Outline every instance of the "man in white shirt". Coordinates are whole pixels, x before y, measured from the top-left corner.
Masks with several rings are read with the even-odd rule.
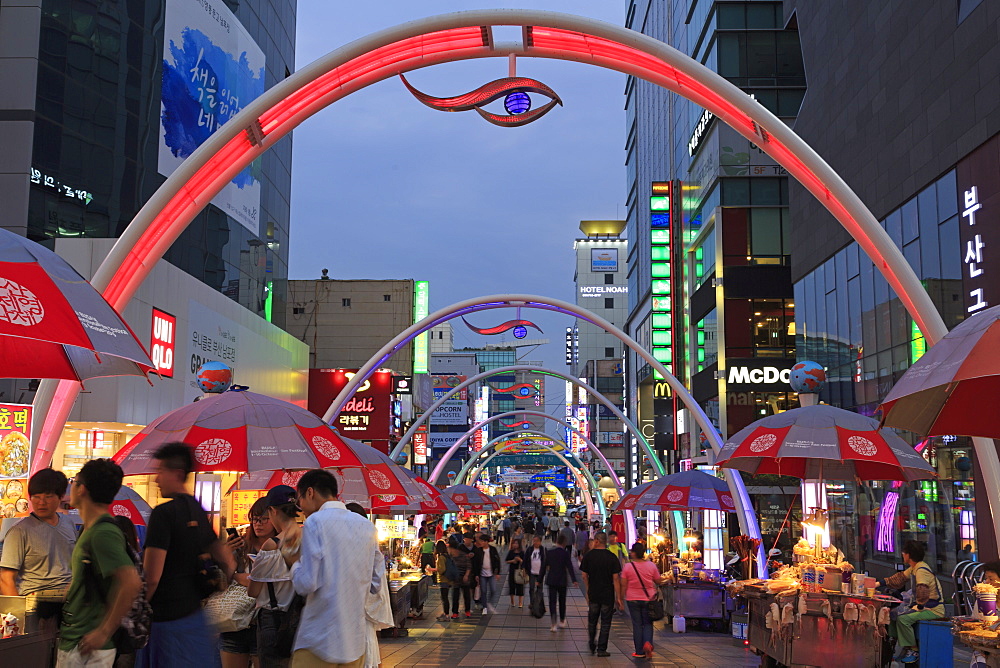
[[[379,592],[384,571],[381,560],[376,560],[378,545],[374,525],[365,518],[350,511],[336,497],[338,493],[337,480],[327,471],[316,469],[305,473],[297,484],[298,502],[306,517],[299,540],[287,536],[281,546],[290,567],[295,590],[306,598],[290,661],[292,668],[360,668],[364,665],[367,627],[365,615],[359,613],[369,593]]]

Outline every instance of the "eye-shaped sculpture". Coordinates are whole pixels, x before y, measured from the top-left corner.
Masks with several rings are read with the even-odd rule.
[[[483,335],[496,335],[514,329],[531,327],[543,333],[539,326],[530,321],[521,319],[511,320],[496,326],[488,328],[478,328],[474,326],[462,317],[462,320],[471,331]]]
[[[400,78],[408,90],[421,102],[432,109],[451,112],[474,110],[489,122],[502,127],[516,127],[525,125],[543,116],[557,104],[562,106],[562,101],[552,89],[540,81],[523,77],[508,77],[490,82],[468,93],[454,97],[444,98],[433,97],[415,89],[401,73]],[[507,115],[493,113],[480,108],[502,97],[504,98],[504,105]],[[531,99],[529,92],[547,96],[551,100],[535,110],[531,110]]]
[[[513,393],[520,397],[527,397],[532,396],[537,393],[537,389],[535,385],[528,383],[521,383],[505,388],[498,388],[491,385],[491,388],[498,393]]]

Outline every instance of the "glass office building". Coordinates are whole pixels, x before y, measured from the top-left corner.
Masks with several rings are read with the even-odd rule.
[[[11,153],[13,163],[0,180],[0,193],[10,206],[4,226],[43,243],[58,237],[117,237],[165,179],[163,164],[164,123],[172,112],[161,86],[170,55],[165,53],[165,42],[174,48],[184,78],[203,71],[206,80],[199,90],[205,113],[191,121],[192,134],[173,145],[182,157],[201,130],[214,128],[222,119],[232,117],[249,99],[221,73],[221,45],[238,33],[248,35],[229,56],[239,62],[241,48],[262,71],[255,75],[261,90],[272,87],[294,71],[295,1],[285,0],[141,0],[126,2],[99,2],[79,0],[43,0],[5,9],[1,21],[15,21],[23,35],[0,46],[0,57],[13,79],[0,96],[0,129],[19,150]],[[248,172],[257,196],[247,199],[241,184],[242,211],[224,210],[217,200],[198,215],[164,257],[170,262],[259,315],[283,324],[288,252],[291,136],[278,141]],[[188,71],[182,50],[190,46],[170,30],[173,25],[199,26],[202,54]]]

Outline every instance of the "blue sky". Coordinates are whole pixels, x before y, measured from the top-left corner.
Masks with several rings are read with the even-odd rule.
[[[555,89],[565,104],[524,128],[496,128],[472,112],[448,114],[429,109],[415,100],[395,78],[353,94],[305,122],[295,132],[289,278],[315,278],[327,267],[332,278],[410,278],[430,280],[432,311],[463,299],[497,293],[530,293],[573,301],[574,243],[580,220],[624,217],[624,75],[576,63],[536,59],[519,59],[517,74],[538,79]],[[297,69],[351,41],[410,20],[467,9],[512,7],[568,12],[623,24],[625,0],[414,1],[386,0],[375,4],[322,0],[298,0]],[[422,92],[443,97],[465,93],[489,81],[507,76],[507,60],[498,58],[440,65],[410,73],[407,78]],[[538,311],[521,315],[538,323],[552,342],[529,356],[564,371],[563,334],[570,318]],[[455,347],[484,345],[489,339],[472,333],[457,320]],[[485,328],[515,317],[515,311],[473,315],[475,325]],[[562,398],[560,389],[549,393],[548,403]]]

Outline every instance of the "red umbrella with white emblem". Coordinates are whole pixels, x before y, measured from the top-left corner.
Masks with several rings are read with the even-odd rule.
[[[854,480],[887,480],[910,481],[936,478],[936,472],[927,461],[899,436],[887,428],[880,429],[878,420],[828,405],[818,405],[798,408],[757,420],[730,438],[717,456],[717,465],[752,473],[768,473],[793,476],[803,479]]]
[[[629,490],[616,504],[613,510],[656,511],[664,511],[688,509],[701,509],[737,512],[727,484],[722,478],[697,470],[690,470],[664,476]]]
[[[487,512],[500,509],[500,505],[489,495],[472,486],[461,484],[446,487],[441,493],[446,495],[456,504],[467,512]]]
[[[431,503],[432,496],[420,483],[419,479],[414,479],[409,475],[409,470],[389,462],[385,469],[380,469],[373,477],[367,468],[346,467],[329,469],[338,480],[338,498],[344,502],[355,502],[370,510],[375,506]],[[288,485],[295,488],[305,470],[279,470],[277,471],[260,471],[242,475],[231,489],[252,490],[263,490],[270,489],[278,485]],[[389,484],[387,489],[381,476],[384,471]],[[449,510],[435,510],[431,512],[449,512]]]

